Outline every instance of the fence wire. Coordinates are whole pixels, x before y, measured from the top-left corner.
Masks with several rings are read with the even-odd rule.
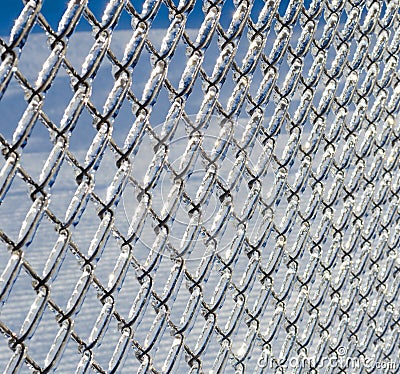
[[[1,357],[4,372],[72,372],[100,372],[180,373],[399,372],[399,289],[400,285],[399,152],[400,121],[396,120],[400,99],[399,67],[400,21],[399,1],[289,1],[287,6],[274,1],[180,0],[110,1],[100,18],[95,16],[86,0],[70,0],[55,30],[46,19],[41,0],[25,1],[8,39],[1,39],[0,98],[16,83],[24,92],[24,109],[11,138],[1,133],[0,230],[2,258],[0,284],[0,311],[22,309],[25,317],[17,321],[0,313]],[[33,36],[33,29],[47,34],[48,54],[33,84],[21,70],[19,60]],[[27,151],[38,127],[49,136],[42,139],[51,146],[39,175],[32,175],[23,163],[36,157]],[[92,29],[92,43],[82,65],[72,64],[68,54],[70,42],[83,23]],[[61,101],[63,116],[55,122],[46,108],[54,81],[64,73],[71,86]],[[111,65],[112,83],[102,108],[91,100],[99,70]],[[28,187],[18,197],[17,204],[29,204],[22,222],[3,208],[18,185]],[[129,17],[132,27],[123,54],[113,50],[112,38],[119,38],[118,21]],[[83,158],[69,145],[83,125],[92,136]],[[141,65],[148,63],[152,68],[143,87],[137,83]],[[28,304],[18,304],[18,284],[24,281],[23,293],[30,296]],[[67,181],[70,193],[60,200],[55,190]],[[168,14],[169,28],[157,29],[157,17]],[[130,108],[129,121],[118,122],[125,105]],[[98,180],[108,180],[104,194],[98,189]],[[190,25],[194,17],[202,25],[194,32]],[[53,235],[40,235],[42,227],[51,227]],[[93,123],[79,124],[84,112]],[[163,35],[161,44],[151,39],[154,34]],[[179,80],[171,79],[171,71],[179,71]],[[155,113],[162,113],[164,119],[156,123]],[[121,143],[114,134],[125,132]],[[3,130],[15,124],[0,124]]]

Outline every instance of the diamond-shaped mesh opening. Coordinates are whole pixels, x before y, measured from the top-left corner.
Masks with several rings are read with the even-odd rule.
[[[47,92],[43,107],[43,110],[56,127],[60,127],[60,123],[63,118],[65,110],[73,97],[74,92],[71,87],[70,80],[65,71],[62,67],[61,67],[56,79],[53,82],[51,86]],[[62,102],[58,97],[63,97]]]
[[[81,253],[85,255],[87,254],[90,244],[96,232],[98,224],[100,221],[97,215],[96,208],[92,201],[89,201],[82,215],[79,220],[79,222],[76,226],[72,234],[72,239],[77,246]]]
[[[37,79],[40,73],[45,62],[50,55],[51,51],[48,45],[47,40],[47,36],[43,30],[36,24],[34,27],[35,32],[29,35],[29,40],[32,39],[32,44],[29,42],[25,43],[27,48],[23,48],[21,52],[18,65],[21,72],[31,86],[34,87]],[[31,58],[32,54],[35,54],[37,57],[33,62]]]
[[[215,64],[220,53],[220,50],[218,42],[218,36],[215,32],[211,38],[211,39],[207,48],[204,52],[204,59],[202,64],[202,68],[206,73],[208,77],[211,77],[214,67]],[[193,41],[195,40],[191,39],[193,43]]]
[[[32,201],[29,196],[29,192],[28,188],[22,179],[18,176],[16,176],[13,181],[10,188],[7,193],[7,197],[2,203],[0,207],[0,223],[1,227],[5,227],[9,218],[8,218],[10,214],[19,219],[18,224],[12,226],[7,232],[7,237],[14,241],[17,241],[22,222],[23,222],[32,204]]]
[[[93,125],[93,118],[90,113],[86,107],[84,107],[80,116],[77,122],[69,140],[69,148],[73,153],[73,155],[78,162],[83,165],[87,151],[96,135],[97,132]]]
[[[116,308],[120,316],[128,323],[132,321],[135,312],[141,311],[134,308],[136,298],[139,298],[141,288],[141,284],[138,282],[135,271],[130,267],[128,268],[123,284],[118,294],[115,298]],[[127,299],[130,302],[126,302]]]
[[[171,18],[170,11],[171,11],[169,6],[168,6],[163,2],[162,2],[159,7],[157,13],[154,18],[152,24],[152,30],[157,30],[157,32],[161,33],[165,33],[167,28],[170,26]],[[134,5],[134,6],[136,10],[140,15],[140,12],[144,11],[144,3]],[[152,42],[154,41],[150,39]]]
[[[224,111],[225,109],[226,111],[228,104],[227,106],[230,97],[236,86],[234,78],[234,73],[229,69],[228,73],[226,77],[226,80],[219,94],[219,101]]]
[[[150,56],[151,56],[145,47],[144,47],[139,57],[132,73],[132,91],[139,102],[141,100],[143,91],[148,79],[149,79],[152,67]],[[149,30],[149,35],[155,34],[156,31]]]
[[[45,215],[42,220],[41,224],[36,232],[31,244],[31,248],[25,251],[25,258],[34,269],[38,272],[43,269],[43,258],[47,258],[57,240],[58,236],[54,223]]]
[[[1,134],[3,138],[11,144],[15,127],[9,124],[16,124],[20,119],[27,105],[24,96],[24,92],[17,81],[15,77],[10,80],[8,88],[5,92],[0,102],[0,108],[2,115],[2,120],[0,123]]]
[[[95,182],[95,186],[94,191],[101,201],[105,202],[107,195],[107,190],[108,186],[113,182],[113,178],[117,171],[116,162],[117,161],[115,155],[108,146],[105,150],[99,165],[98,167],[99,173],[96,177]]]
[[[45,361],[47,353],[50,349],[54,339],[59,331],[59,326],[56,320],[56,314],[47,307],[42,316],[42,317],[32,338],[29,342],[28,349],[29,355],[37,362],[42,366],[44,366]]]
[[[144,179],[149,168],[153,158],[155,154],[154,151],[154,143],[148,134],[149,133],[145,133],[141,139],[140,148],[139,146],[138,152],[133,158],[132,169],[131,174],[135,181],[142,187],[144,187]],[[140,164],[138,161],[135,160],[140,160]]]
[[[34,180],[38,180],[45,163],[53,147],[48,129],[39,121],[37,120],[34,125],[30,134],[30,140],[24,148],[24,153],[26,150],[26,154],[22,153],[22,156],[20,161],[21,165],[26,171]],[[35,158],[32,157],[32,153],[37,153]]]
[[[101,367],[108,367],[112,357],[114,351],[116,346],[117,346],[120,335],[120,331],[118,327],[118,324],[115,318],[111,318],[108,328],[103,338],[102,345],[93,349],[94,359],[98,362]],[[127,347],[127,349],[132,349],[131,347]]]
[[[150,250],[152,246],[155,239],[155,234],[154,229],[155,223],[149,215],[145,217],[141,230],[137,234],[140,238],[134,245],[133,254],[139,263],[144,263],[149,255],[150,254]]]
[[[117,32],[118,34],[118,38],[112,38],[110,46],[111,51],[115,55],[117,59],[121,61],[124,53],[125,47],[132,35],[131,28],[132,21],[132,17],[127,10],[125,6],[121,12],[117,23],[114,28],[114,33]],[[119,43],[120,38],[124,39],[124,43]]]
[[[113,125],[113,138],[116,143],[118,147],[123,148],[122,147],[131,127],[134,123],[135,117],[133,113],[133,107],[132,102],[130,98],[123,101],[119,111],[118,115],[115,119]]]
[[[204,14],[202,5],[204,5],[200,2],[195,2],[194,5],[192,12],[188,15],[186,22],[186,28],[189,32],[192,30],[198,30],[204,20],[205,15]]]
[[[64,218],[70,203],[78,186],[78,185],[75,179],[77,174],[67,157],[66,156],[60,168],[56,179],[52,188],[50,202],[49,207],[54,214],[60,219]]]
[[[232,15],[236,9],[236,8],[235,4],[233,0],[231,0],[224,3],[222,8],[221,11],[221,16],[220,21],[221,25],[224,30],[228,29],[229,26],[232,20]]]
[[[183,39],[181,38],[175,50],[170,62],[167,76],[170,82],[175,89],[178,89],[178,86],[187,64],[188,64],[188,59],[189,57],[186,52],[187,46],[183,41]]]
[[[30,308],[36,297],[36,293],[32,286],[30,276],[23,270],[21,270],[11,290],[7,299],[7,303],[4,304],[1,311],[1,319],[8,327],[8,328],[18,336],[25,319],[29,312]],[[19,307],[18,309],[13,308],[14,303],[18,303]]]
[[[99,242],[99,245],[92,250],[97,251],[91,256],[95,256],[96,266],[94,273],[96,277],[104,287],[108,284],[109,276],[112,273],[115,263],[114,259],[117,258],[120,252],[120,249],[117,242],[111,233],[107,241],[107,246],[105,243]]]
[[[77,343],[72,339],[74,338],[70,338],[67,343],[65,348],[64,353],[61,357],[58,363],[58,370],[61,368],[69,371],[72,370],[76,370],[79,364],[81,358],[81,354],[78,352],[77,347]]]
[[[89,339],[91,333],[102,310],[103,305],[97,297],[96,290],[92,287],[90,287],[84,301],[81,309],[75,321],[74,330],[81,338],[88,345],[92,343]],[[88,326],[89,328],[89,334],[88,331]],[[94,334],[94,339],[96,336]]]
[[[58,22],[62,17],[64,13],[66,10],[66,4],[61,2],[43,2],[43,4],[41,10],[42,15],[44,16],[49,23],[53,30],[57,30],[58,26]]]
[[[92,85],[93,91],[91,96],[91,100],[98,111],[102,114],[102,109],[106,102],[110,92],[113,88],[114,84],[114,77],[112,73],[112,65],[110,61],[105,57],[97,73]]]
[[[82,31],[77,31],[71,35],[70,39],[69,39],[66,57],[78,74],[81,73],[82,67],[84,62],[92,47],[95,42],[95,40],[92,34]],[[80,17],[80,24],[83,24],[86,29],[90,27],[84,17]]]
[[[168,112],[171,105],[171,99],[169,91],[163,87],[161,87],[157,100],[154,104],[150,118],[149,122],[153,128],[160,129],[160,124],[164,123],[167,117]]]
[[[55,280],[52,285],[52,298],[59,307],[65,310],[67,305],[68,300],[64,295],[71,295],[73,291],[75,286],[78,281],[82,271],[77,259],[70,250],[67,250],[65,256],[58,274]]]
[[[134,216],[135,212],[139,205],[138,197],[141,191],[136,185],[131,182],[127,182],[127,185],[122,195],[120,203],[119,203],[115,213],[116,217],[116,226],[121,233],[127,233],[131,221]]]

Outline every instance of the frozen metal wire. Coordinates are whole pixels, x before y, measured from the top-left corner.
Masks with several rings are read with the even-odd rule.
[[[278,12],[279,2],[263,1],[261,12],[254,14],[252,0],[233,1],[235,10],[228,28],[221,27],[220,16],[225,10],[223,0],[203,1],[204,20],[194,40],[184,27],[196,1],[147,0],[142,4],[121,0],[110,1],[100,21],[95,17],[86,1],[71,0],[55,31],[41,13],[42,0],[30,0],[26,2],[7,41],[1,39],[0,98],[5,92],[11,79],[16,79],[25,92],[26,107],[10,143],[0,134],[3,161],[0,176],[0,201],[4,201],[16,177],[29,185],[31,205],[15,241],[0,227],[0,239],[7,244],[10,256],[0,279],[0,307],[5,304],[22,269],[30,276],[36,297],[19,331],[14,331],[0,319],[0,332],[8,339],[11,355],[5,372],[15,373],[24,365],[39,373],[57,369],[67,345],[72,341],[81,358],[76,371],[120,372],[127,357],[134,357],[141,372],[326,372],[348,372],[350,362],[339,358],[360,359],[359,373],[377,370],[366,365],[366,358],[394,363],[386,372],[399,372],[399,245],[400,237],[399,204],[399,123],[396,119],[400,100],[398,65],[400,42],[399,1],[313,1],[309,7],[296,0],[290,1],[283,15]],[[49,54],[33,86],[18,68],[19,56],[35,23],[49,34]],[[53,139],[52,149],[38,179],[33,178],[19,163],[33,126],[46,126]],[[41,272],[24,257],[25,247],[32,242],[43,217],[51,221],[59,236]],[[46,93],[61,69],[68,73],[73,94],[60,123],[53,123],[43,109]],[[63,217],[55,215],[50,204],[53,184],[63,163],[71,164],[76,174],[76,190]],[[29,355],[29,343],[46,309],[52,310],[59,329],[44,362],[38,362]],[[64,308],[52,298],[51,285],[63,270],[62,261],[69,250],[76,256],[81,274]],[[97,132],[82,163],[68,148],[69,140],[84,107],[90,112]],[[93,29],[94,41],[82,67],[73,66],[67,58],[68,41],[83,16]],[[73,327],[90,288],[95,288],[102,307],[88,338],[79,335]],[[102,109],[97,108],[91,100],[92,82],[105,58],[113,64],[114,84]],[[87,253],[72,238],[88,203],[97,204],[98,226]],[[116,171],[104,199],[94,191],[97,171],[107,148],[116,154]],[[128,183],[136,185],[138,205],[127,232],[121,231],[116,212]],[[168,238],[181,199],[188,200],[190,222],[184,235],[190,239],[176,249]],[[123,11],[132,18],[132,33],[121,60],[110,49],[114,30]],[[122,147],[113,138],[113,124],[123,102],[130,101],[135,118]],[[120,249],[107,285],[100,280],[95,271],[109,240],[117,240]],[[184,123],[188,134],[185,156],[179,168],[173,166],[167,156],[178,125]],[[98,349],[112,320],[118,321],[119,340],[106,367],[99,362]],[[152,208],[153,190],[166,170],[174,176],[174,184],[162,213]],[[160,49],[153,45],[148,35],[160,6],[167,7],[171,20]],[[149,53],[153,69],[140,97],[133,93],[133,74],[141,54]],[[155,142],[152,162],[143,180],[136,178],[131,165],[140,162],[138,151],[145,137]],[[134,249],[146,220],[154,223],[154,243],[145,263],[136,258]],[[192,162],[200,156],[207,172],[201,189],[193,200],[186,190]],[[215,158],[210,158],[202,145],[202,137],[212,115],[219,115],[222,136],[214,142]],[[151,122],[152,110],[162,89],[169,93],[170,107],[160,135]],[[139,292],[126,301],[131,303],[128,316],[120,312],[116,299],[133,268]],[[168,79],[168,70],[179,42],[186,45],[187,55],[178,87]],[[197,81],[202,81],[203,99],[194,120],[184,108]],[[212,194],[217,194],[220,205],[210,227],[198,223]],[[162,293],[157,292],[157,269],[163,256],[170,256],[171,270]],[[229,147],[235,150],[235,159],[226,183],[217,174]],[[202,65],[213,38],[218,40],[218,54],[211,75]],[[205,248],[195,272],[188,269],[186,256],[197,242]],[[187,295],[185,311],[180,317],[173,314],[174,300],[184,288]],[[248,185],[248,195],[240,211],[235,204],[235,189]],[[226,251],[218,250],[230,222],[236,228]],[[135,335],[142,319],[153,319],[144,341]],[[203,296],[211,274],[220,276],[210,299]],[[234,82],[225,105],[221,98],[226,80]],[[158,348],[169,344],[163,363],[156,359]],[[248,39],[243,59],[237,57],[239,42]],[[276,145],[286,133],[288,141],[281,155]],[[248,228],[255,216],[260,218],[255,236]],[[236,132],[238,117],[247,119],[244,131]],[[274,174],[273,186],[266,182],[267,169]],[[244,268],[237,265],[239,258],[246,261]],[[320,365],[326,357],[337,359]],[[257,156],[254,166],[249,160]],[[314,361],[303,359],[313,355]]]

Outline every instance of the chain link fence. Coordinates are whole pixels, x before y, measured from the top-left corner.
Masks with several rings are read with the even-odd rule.
[[[0,93],[2,100],[0,186],[0,364],[4,373],[33,372],[244,373],[395,373],[399,372],[399,289],[400,285],[399,152],[400,123],[396,120],[400,101],[399,52],[400,46],[399,1],[292,1],[186,0],[109,1],[102,15],[93,14],[90,1],[70,0],[55,28],[48,22],[41,0],[26,0],[8,38],[1,38]],[[33,80],[24,66],[35,66],[35,48],[45,47]],[[128,32],[117,28],[123,18],[132,24]],[[18,120],[8,122],[7,106]],[[91,35],[80,31],[83,25],[92,29]],[[169,27],[156,28],[164,20]]]

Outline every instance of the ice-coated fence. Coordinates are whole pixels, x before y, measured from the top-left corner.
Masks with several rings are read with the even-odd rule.
[[[46,0],[25,0],[9,36],[0,38],[0,339],[0,368],[3,372],[194,373],[399,373],[400,217],[399,213],[400,99],[400,1],[349,0],[313,1],[203,0],[110,0],[101,15],[93,11],[92,0],[70,0],[54,25],[45,12]],[[123,20],[131,29],[119,29]]]

